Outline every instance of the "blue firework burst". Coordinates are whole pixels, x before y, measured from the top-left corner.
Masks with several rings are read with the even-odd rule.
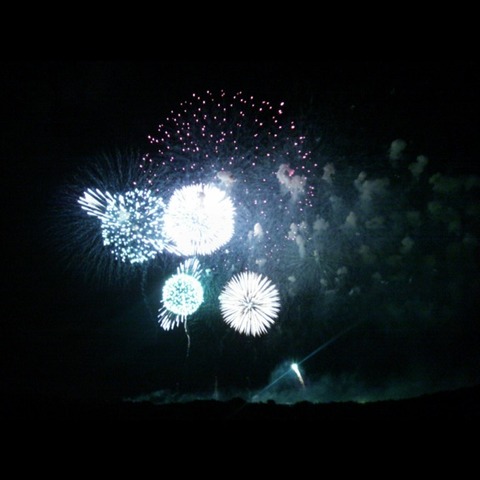
[[[159,251],[163,250],[165,246],[162,233],[163,229],[163,215],[165,204],[161,198],[153,195],[151,191],[144,189],[133,189],[122,194],[118,193],[111,194],[97,189],[87,189],[78,201],[82,208],[90,215],[97,217],[101,222],[100,226],[102,234],[103,244],[108,247],[115,258],[123,262],[140,263],[147,261],[155,257]]]
[[[165,330],[170,330],[185,322],[189,316],[195,313],[203,302],[204,298],[203,288],[201,282],[202,269],[198,260],[194,258],[190,258],[178,266],[176,273],[167,279],[162,289],[162,304],[158,314],[158,321],[161,327]]]

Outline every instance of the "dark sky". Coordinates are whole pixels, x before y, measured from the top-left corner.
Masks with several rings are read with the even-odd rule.
[[[222,338],[213,330],[208,333],[193,331],[190,358],[185,359],[186,339],[182,330],[162,333],[148,311],[138,280],[121,287],[92,285],[73,270],[64,267],[50,228],[57,221],[51,207],[62,203],[61,189],[86,160],[115,149],[148,148],[147,135],[155,132],[157,125],[187,97],[210,90],[240,91],[273,102],[285,101],[289,116],[309,119],[311,130],[321,138],[320,154],[352,164],[372,155],[385,155],[392,140],[403,137],[415,153],[428,155],[440,170],[452,175],[479,174],[478,151],[479,64],[475,62],[454,63],[374,62],[166,62],[70,62],[17,62],[0,64],[0,96],[2,103],[3,233],[4,259],[1,349],[2,363],[0,388],[5,395],[80,398],[107,398],[133,396],[158,390],[212,392],[217,381],[221,388],[261,389],[279,365],[275,342],[255,342],[247,338]],[[388,327],[363,326],[325,350],[324,367],[316,365],[317,378],[325,379],[330,370],[345,375],[354,363],[344,361],[346,355],[358,356],[358,363],[370,368],[376,364],[384,377],[401,378],[405,371],[395,371],[395,361],[404,358],[410,370],[421,361],[416,381],[424,381],[437,361],[453,376],[458,365],[461,381],[478,382],[479,357],[464,358],[459,351],[476,352],[480,330],[470,318],[473,304],[453,314],[469,319],[454,332],[451,351],[445,347],[450,326],[440,338],[429,340],[432,327],[402,330],[405,344],[390,336]],[[301,358],[321,344],[315,338],[296,353],[294,347],[284,350]],[[342,329],[329,326],[324,327],[322,339],[326,341]],[[369,349],[384,352],[361,364]],[[347,392],[355,389],[351,386],[341,385]]]

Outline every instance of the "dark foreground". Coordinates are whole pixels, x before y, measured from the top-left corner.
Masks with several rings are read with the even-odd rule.
[[[472,387],[446,392],[442,392],[399,401],[384,401],[361,404],[352,402],[319,404],[305,402],[292,405],[280,405],[273,402],[263,403],[248,403],[241,399],[233,399],[229,401],[200,400],[187,403],[177,403],[157,405],[146,402],[91,402],[63,401],[22,397],[14,398],[4,395],[1,404],[3,422],[17,425],[23,423],[30,424],[39,422],[67,424],[73,422],[81,424],[104,423],[163,425],[169,422],[231,422],[235,423],[254,422],[296,422],[304,423],[319,422],[323,423],[354,422],[391,422],[406,422],[427,420],[480,421],[480,385]]]

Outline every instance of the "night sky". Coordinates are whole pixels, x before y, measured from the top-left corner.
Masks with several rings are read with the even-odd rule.
[[[1,345],[2,365],[0,387],[3,395],[53,399],[112,399],[153,398],[164,401],[192,398],[229,398],[235,395],[288,402],[401,398],[477,384],[480,379],[479,267],[480,217],[480,169],[478,158],[479,65],[475,62],[455,63],[353,62],[228,63],[82,62],[3,63],[0,67],[0,88],[2,100],[3,294]],[[224,326],[213,301],[191,322],[189,355],[184,328],[162,331],[156,320],[160,287],[181,260],[163,253],[143,271],[126,272],[125,278],[107,279],[100,266],[75,261],[75,228],[81,228],[81,209],[67,219],[73,192],[85,169],[115,155],[128,158],[127,152],[153,152],[147,139],[183,101],[207,91],[244,94],[282,106],[286,118],[294,120],[312,150],[309,162],[319,164],[317,179],[308,177],[316,186],[315,208],[305,238],[312,234],[316,213],[328,223],[319,241],[321,269],[312,266],[308,241],[304,258],[294,240],[282,256],[273,279],[280,284],[282,311],[272,330],[258,338],[244,336]],[[300,363],[305,388],[288,368],[293,361]],[[336,167],[331,182],[320,180],[326,164]],[[220,272],[223,258],[220,253],[207,261]],[[391,142],[402,139],[405,147],[396,157]],[[419,156],[429,157],[425,169],[415,170]],[[286,280],[294,270],[298,279],[290,291]],[[358,179],[362,171],[370,183]],[[181,187],[182,179],[178,175],[173,180]]]

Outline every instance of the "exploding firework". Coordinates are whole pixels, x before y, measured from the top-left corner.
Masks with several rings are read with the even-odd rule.
[[[144,270],[148,262],[140,260],[151,258],[165,247],[161,235],[161,218],[158,214],[164,209],[158,195],[150,191],[138,166],[140,154],[127,150],[96,156],[88,161],[82,161],[81,167],[52,195],[50,212],[47,226],[50,241],[55,245],[60,254],[61,264],[69,270],[78,272],[89,284],[116,285],[126,284]],[[130,214],[128,221],[125,214]]]
[[[225,335],[223,321],[209,332],[204,321],[196,321],[207,349],[213,351],[243,353],[235,348],[244,335],[268,337],[242,343],[255,348],[255,359],[262,357],[261,347],[280,355],[282,348],[300,355],[302,351],[311,352],[301,363],[290,365],[290,378],[305,385],[299,366],[338,338],[325,332],[346,332],[358,318],[367,318],[375,328],[371,337],[362,328],[352,356],[350,347],[337,344],[342,360],[339,370],[356,363],[365,352],[364,370],[385,360],[376,346],[378,329],[390,332],[394,349],[400,355],[387,358],[386,371],[403,356],[396,342],[418,327],[422,335],[432,334],[435,350],[443,339],[434,335],[440,325],[448,325],[454,334],[473,320],[478,289],[479,227],[478,178],[453,178],[435,171],[437,161],[427,162],[426,156],[411,157],[412,141],[404,153],[406,142],[394,140],[388,159],[384,146],[379,154],[364,154],[355,141],[333,143],[328,157],[312,157],[302,132],[283,115],[283,105],[259,102],[250,97],[206,94],[192,97],[164,120],[150,139],[150,152],[132,162],[140,177],[115,174],[79,183],[74,200],[79,229],[72,229],[80,259],[98,266],[94,251],[126,268],[145,263],[160,270],[163,259],[178,261],[178,257],[158,254],[171,242],[182,256],[202,255],[202,273],[196,260],[185,261],[157,294],[159,329],[191,328],[191,318],[210,317],[209,305],[219,309],[226,324],[240,334]],[[225,203],[222,208],[204,207],[214,188]],[[168,207],[149,203],[144,192],[149,192],[149,198],[171,199]],[[312,364],[310,379],[329,366],[320,359],[316,370]],[[314,138],[329,142],[325,130],[317,125]],[[324,172],[314,170],[317,160]],[[157,262],[146,262],[157,255]]]
[[[167,205],[164,218],[164,235],[175,245],[177,252],[184,256],[203,255],[210,254],[229,242],[234,232],[234,219],[235,209],[231,200],[222,190],[212,185],[194,184],[176,190]]]
[[[280,300],[279,293],[276,287],[268,278],[254,272],[243,272],[234,276],[224,288],[219,297],[220,307],[224,321],[230,326],[241,333],[254,336],[264,334],[271,327],[278,315],[280,308]]]
[[[148,190],[133,189],[123,194],[104,192],[98,189],[87,189],[78,201],[87,214],[98,218],[101,222],[100,226],[104,245],[109,248],[114,257],[122,262],[141,263],[154,258],[158,252],[163,250],[165,246],[162,233],[163,229],[163,213],[165,205],[162,199],[154,195]]]
[[[312,160],[306,137],[300,133],[296,124],[291,120],[284,119],[284,102],[277,105],[238,93],[229,96],[223,91],[217,96],[209,92],[202,96],[194,94],[190,100],[181,103],[178,111],[173,111],[158,128],[157,134],[148,137],[155,151],[145,155],[140,165],[151,187],[163,191],[178,188],[178,183],[215,183],[230,193],[238,207],[245,207],[251,212],[250,229],[258,222],[265,223],[274,215],[281,220],[285,217],[295,215],[311,205],[316,193],[314,186],[310,182],[319,166]],[[267,232],[266,236],[276,234]]]
[[[311,154],[305,144],[305,137],[297,133],[295,122],[282,119],[284,102],[276,106],[267,101],[260,101],[251,96],[247,97],[240,92],[230,96],[221,90],[217,98],[211,91],[202,96],[193,94],[191,99],[181,103],[177,112],[173,111],[158,128],[158,132],[148,137],[150,142],[156,148],[154,154],[144,156],[141,166],[147,173],[153,187],[161,177],[162,169],[166,167],[169,171],[178,173],[182,176],[195,174],[199,176],[196,181],[211,181],[213,176],[227,187],[242,180],[237,174],[254,169],[261,163],[278,164],[271,173],[275,173],[281,163],[290,162],[309,170],[305,162]]]
[[[283,102],[276,104],[239,93],[231,95],[222,91],[217,94],[210,92],[200,95],[194,94],[163,120],[156,133],[149,136],[153,151],[143,156],[140,166],[150,187],[156,191],[173,193],[172,202],[181,193],[194,192],[182,189],[186,185],[214,185],[227,194],[235,206],[235,235],[231,229],[232,222],[227,218],[221,229],[208,227],[198,215],[198,198],[192,196],[194,216],[188,203],[179,197],[174,208],[169,207],[165,220],[166,234],[182,255],[219,255],[219,248],[228,242],[229,257],[216,258],[217,265],[224,261],[223,269],[232,273],[247,269],[258,270],[269,276],[274,276],[289,244],[287,238],[291,222],[301,224],[307,212],[311,212],[318,198],[318,164],[311,159],[310,143],[296,123],[285,115]],[[229,216],[231,211],[230,207],[222,213]],[[324,183],[332,177],[330,171]]]
[[[203,272],[197,259],[188,259],[177,268],[177,272],[166,281],[162,289],[162,306],[159,310],[158,319],[160,326],[165,330],[170,330],[186,322],[187,317],[195,313],[203,302],[204,296],[202,285],[200,281]]]

